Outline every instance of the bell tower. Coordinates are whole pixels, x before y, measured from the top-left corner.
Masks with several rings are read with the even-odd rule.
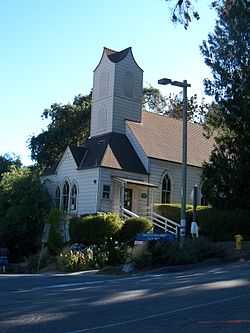
[[[125,128],[126,120],[141,122],[141,105],[143,90],[142,86],[143,76],[143,71],[137,64],[134,59],[131,48],[128,48],[118,52],[107,48],[104,48],[101,59],[94,72],[91,118],[91,130],[90,135],[91,137],[100,135],[111,132],[125,133]]]

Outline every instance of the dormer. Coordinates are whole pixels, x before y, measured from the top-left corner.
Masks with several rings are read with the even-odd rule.
[[[125,49],[119,52],[106,48],[105,47],[100,61],[94,72],[91,120],[91,137],[103,134],[110,132],[125,133],[125,122],[128,120],[140,122],[141,120],[141,104],[143,89],[142,87],[143,73],[142,69],[138,66],[134,59],[131,48]]]

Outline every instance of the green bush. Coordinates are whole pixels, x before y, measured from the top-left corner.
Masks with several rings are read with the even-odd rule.
[[[213,241],[222,241],[233,240],[234,234],[242,234],[245,240],[250,240],[250,212],[245,210],[240,209],[232,210],[223,210],[209,207],[205,206],[197,206],[197,218],[201,235],[205,236]],[[178,222],[180,218],[180,205],[176,204],[166,204],[164,205],[156,205],[155,208],[156,212],[163,216],[167,217],[173,220]],[[187,223],[187,229],[189,234],[192,218],[192,206],[188,205],[186,213]]]
[[[49,253],[47,248],[44,248],[42,253],[38,253],[29,257],[27,260],[27,272],[30,273],[37,273],[39,267],[39,271],[40,270],[48,265],[50,261]]]
[[[209,258],[219,258],[224,257],[225,253],[224,249],[220,246],[210,241],[202,237],[196,240],[188,239],[181,244],[175,241],[173,242],[151,241],[148,246],[148,251],[151,255],[151,265],[175,265],[197,263]]]
[[[43,226],[48,217],[50,206],[50,199],[48,194],[41,183],[40,178],[35,169],[32,170],[28,168],[12,168],[10,172],[4,173],[3,177],[0,183],[0,243],[3,242],[9,248],[10,254],[10,261],[15,262],[19,261],[36,253],[40,249]]]
[[[120,239],[124,242],[128,242],[134,240],[137,234],[150,231],[153,227],[152,223],[147,219],[142,217],[133,217],[128,219],[127,219],[123,225],[121,230],[120,233]]]
[[[118,214],[110,213],[103,213],[96,215],[88,216],[81,218],[75,218],[71,219],[70,224],[70,237],[73,242],[81,242],[87,245],[96,244],[101,244],[105,243],[108,239],[117,237],[117,235],[121,228],[123,223]]]
[[[56,255],[60,252],[63,247],[63,239],[60,230],[59,231],[60,225],[60,220],[62,215],[59,209],[53,208],[50,212],[48,219],[48,224],[50,224],[50,228],[48,240],[48,244],[47,245],[50,253],[54,255]]]
[[[90,269],[92,266],[93,257],[93,253],[92,250],[87,251],[83,252],[74,252],[69,249],[70,248],[66,248],[57,256],[56,261],[57,269],[61,271],[68,272],[73,272]]]
[[[154,206],[154,208],[156,212],[157,213],[172,220],[176,222],[180,222],[181,216],[181,204],[158,204]],[[191,222],[192,218],[192,205],[186,205],[186,215],[188,222]],[[197,206],[197,213],[204,210],[206,210],[209,208],[206,206]]]
[[[250,240],[250,212],[248,211],[239,209],[230,211],[226,210],[221,210],[213,208],[208,208],[208,209],[198,212],[198,218],[200,233],[205,236],[214,241],[226,241],[234,239],[234,235],[239,234],[243,235],[244,240]]]
[[[69,231],[71,242],[75,243],[79,243],[83,242],[83,237],[84,239],[83,233],[84,229],[83,225],[84,221],[85,221],[83,217],[73,217],[70,219],[69,230]]]

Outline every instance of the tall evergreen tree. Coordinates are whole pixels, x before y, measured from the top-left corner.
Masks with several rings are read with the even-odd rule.
[[[207,121],[207,131],[208,135],[214,134],[215,140],[215,147],[211,155],[209,162],[204,165],[203,180],[203,189],[207,197],[212,204],[218,207],[231,208],[250,208],[250,179],[249,175],[250,165],[250,64],[249,60],[250,56],[250,4],[249,0],[236,0],[226,12],[224,4],[218,7],[218,18],[215,28],[214,33],[209,34],[207,43],[204,40],[201,50],[206,64],[210,67],[212,74],[212,80],[205,80],[205,89],[207,94],[213,96],[218,107],[209,114]]]

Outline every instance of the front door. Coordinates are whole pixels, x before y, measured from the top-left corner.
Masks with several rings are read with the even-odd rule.
[[[132,189],[126,188],[125,187],[124,194],[124,208],[129,210],[132,211],[132,200],[133,194]]]

